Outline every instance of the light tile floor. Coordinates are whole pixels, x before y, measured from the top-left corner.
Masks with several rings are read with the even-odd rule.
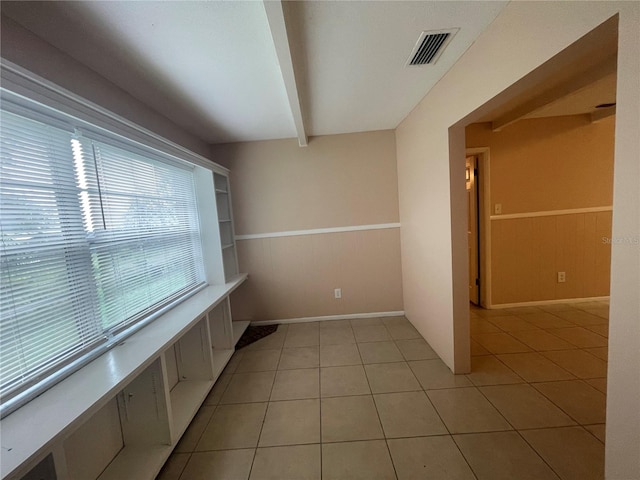
[[[280,326],[277,332],[235,353],[230,362],[157,479],[161,480],[356,479],[473,479],[484,480],[603,479],[604,462],[604,435],[608,316],[607,302],[581,303],[496,310],[471,309],[472,374],[454,376],[405,318],[377,318]]]

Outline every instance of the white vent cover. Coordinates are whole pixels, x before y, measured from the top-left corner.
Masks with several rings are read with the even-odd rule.
[[[454,29],[432,31],[423,31],[419,37],[406,63],[407,66],[420,66],[424,65],[435,64],[438,59],[455,34],[459,30],[456,28]]]

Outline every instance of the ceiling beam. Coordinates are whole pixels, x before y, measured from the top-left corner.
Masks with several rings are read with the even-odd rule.
[[[302,147],[308,145],[308,139],[306,134],[299,90],[295,75],[289,40],[286,25],[282,1],[264,0],[263,3],[266,13],[280,68],[285,87],[297,134],[299,145]]]
[[[611,74],[616,72],[617,66],[616,58],[612,57],[606,61],[599,64],[598,65],[571,77],[550,89],[545,91],[538,95],[534,96],[519,106],[498,118],[492,122],[492,130],[496,132],[522,119],[528,115],[566,96],[591,84]]]
[[[616,106],[615,105],[605,108],[601,108],[594,111],[590,113],[590,119],[591,123],[596,123],[608,117],[616,114]]]

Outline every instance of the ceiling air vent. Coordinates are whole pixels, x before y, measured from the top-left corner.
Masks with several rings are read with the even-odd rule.
[[[409,57],[407,66],[418,66],[430,64],[434,64],[438,59],[458,29],[447,29],[449,30],[427,31],[423,31],[417,41]]]

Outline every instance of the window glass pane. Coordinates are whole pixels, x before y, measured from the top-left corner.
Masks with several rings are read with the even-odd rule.
[[[0,137],[0,393],[5,401],[75,359],[89,355],[94,347],[108,341],[109,337],[204,283],[198,216],[192,169],[84,138],[70,126],[67,130],[46,123],[2,110]]]
[[[74,169],[71,153],[71,133],[2,111],[0,175],[0,337],[2,392],[19,385],[54,361],[59,361],[75,354],[85,346],[95,332],[85,320],[92,315],[92,297],[86,238],[78,205]]]
[[[202,283],[200,239],[192,171],[140,156],[100,142],[92,142],[91,149],[84,140],[82,151],[91,151],[93,156],[84,155],[84,160],[93,232],[90,249],[100,306],[103,328],[110,328],[136,318],[154,306]]]

